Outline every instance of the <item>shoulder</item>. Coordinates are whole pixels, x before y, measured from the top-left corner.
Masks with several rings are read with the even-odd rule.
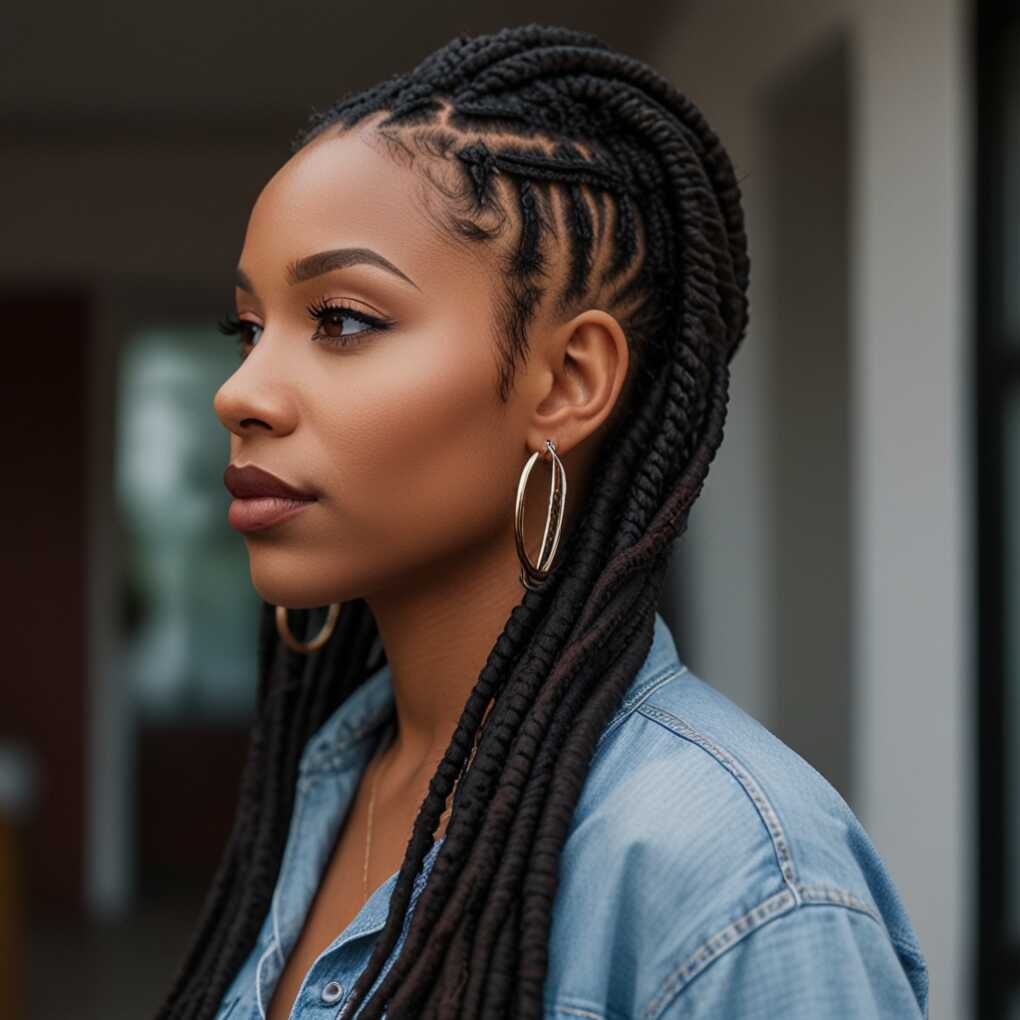
[[[927,976],[917,939],[886,868],[855,814],[827,780],[772,732],[663,651],[658,631],[655,668],[644,668],[598,743],[564,849],[550,944],[550,977],[559,1003],[603,1017],[659,1017],[710,965],[723,974],[720,958],[796,932],[819,954],[816,936],[835,922],[844,938],[827,941],[833,952],[879,951],[884,957],[900,993],[914,994],[920,1014],[926,1009]],[[587,959],[613,959],[614,975],[601,998]]]

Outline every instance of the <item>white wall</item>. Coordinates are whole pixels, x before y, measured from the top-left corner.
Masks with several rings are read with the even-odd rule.
[[[725,0],[694,0],[682,7],[650,59],[699,105],[732,155],[744,193],[752,260],[752,328],[734,363],[732,400],[725,438],[683,543],[682,578],[687,590],[687,660],[695,670],[773,728],[777,685],[769,627],[778,549],[770,547],[768,444],[776,414],[768,384],[778,314],[770,291],[774,272],[767,262],[771,186],[760,104],[775,81],[842,30],[850,44],[851,167],[850,292],[850,588],[852,802],[902,893],[930,968],[932,1019],[969,1017],[971,1010],[972,852],[975,769],[972,748],[972,638],[969,531],[969,380],[967,372],[969,71],[963,0],[776,0],[764,5]]]

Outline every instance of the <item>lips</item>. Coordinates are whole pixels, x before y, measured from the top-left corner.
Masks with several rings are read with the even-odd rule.
[[[228,523],[239,531],[260,531],[296,514],[318,500],[316,496],[293,486],[267,471],[254,465],[238,466],[230,464],[224,472],[224,483],[234,497],[228,512]]]
[[[254,465],[238,466],[231,463],[226,469],[223,477],[225,486],[235,498],[246,499],[270,496],[301,500],[315,500],[316,496],[312,493],[299,490],[271,473]]]

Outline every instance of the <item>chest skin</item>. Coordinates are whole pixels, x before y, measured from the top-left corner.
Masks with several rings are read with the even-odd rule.
[[[267,1020],[288,1020],[303,979],[321,953],[356,917],[366,901],[363,881],[371,774],[371,769],[358,785],[356,797],[341,827],[301,932],[276,985],[267,1012]],[[401,867],[410,839],[413,824],[429,783],[427,777],[413,784],[411,792],[401,791],[387,799],[381,780],[376,795],[368,878],[368,897]],[[436,841],[443,836],[449,817],[443,819],[436,833]]]

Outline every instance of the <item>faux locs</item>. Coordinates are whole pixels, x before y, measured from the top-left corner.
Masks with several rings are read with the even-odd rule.
[[[683,532],[722,438],[729,392],[729,364],[747,329],[749,264],[739,189],[729,157],[695,105],[648,66],[577,30],[531,25],[449,42],[413,69],[315,114],[293,144],[295,150],[329,131],[344,131],[371,116],[378,137],[395,157],[416,161],[438,197],[436,227],[462,244],[489,246],[502,261],[504,290],[498,302],[501,394],[511,393],[515,367],[526,354],[529,323],[550,291],[561,309],[601,306],[618,317],[632,349],[634,370],[613,434],[600,451],[586,504],[541,590],[525,592],[487,658],[413,827],[382,931],[340,1017],[538,1020],[543,1014],[549,936],[561,852],[598,740],[649,650],[658,598],[675,540]],[[288,649],[276,635],[273,606],[263,606],[258,707],[233,830],[188,951],[159,1018],[211,1018],[263,924],[278,874],[295,792],[298,761],[304,743],[382,660],[377,628],[364,601],[346,602],[330,643],[307,658]],[[401,933],[416,878],[459,776],[445,839],[411,915],[406,942],[382,976]]]
[[[588,307],[601,307],[617,315],[636,350],[660,332],[642,318],[650,312],[662,315],[661,303],[646,300],[656,290],[648,275],[654,264],[640,257],[644,222],[637,211],[634,190],[616,175],[604,156],[586,154],[592,146],[544,137],[536,140],[537,130],[479,114],[467,118],[450,99],[435,100],[428,108],[429,126],[421,125],[426,110],[417,105],[411,113],[393,111],[375,125],[370,138],[397,160],[419,171],[421,204],[440,232],[452,241],[491,258],[495,288],[495,337],[499,354],[499,394],[505,401],[512,388],[516,369],[527,353],[529,327],[544,299],[552,294],[554,311],[564,316]],[[304,144],[326,130],[320,126]]]

